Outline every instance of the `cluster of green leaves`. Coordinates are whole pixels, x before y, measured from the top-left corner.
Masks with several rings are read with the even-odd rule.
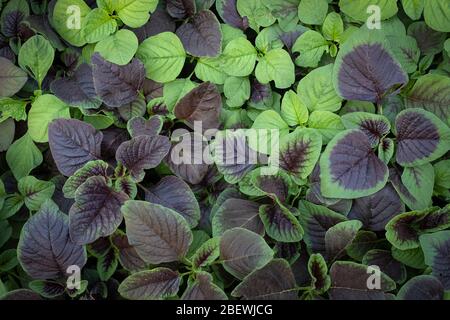
[[[231,299],[391,299],[448,300],[450,289],[450,37],[450,1],[444,0],[63,0],[41,1],[11,0],[0,3],[0,299]],[[200,136],[201,161],[178,163],[172,157],[180,152],[193,160],[190,144],[204,132],[192,132],[196,121],[201,121],[204,129],[228,129],[211,141]],[[240,129],[275,130],[280,139],[251,139]],[[65,285],[74,265],[82,270],[80,287],[72,290]],[[228,156],[218,151],[220,145],[232,146],[237,156],[244,154],[244,163],[228,163]],[[368,289],[373,264],[379,267],[380,287]],[[380,7],[380,29],[372,30],[366,22],[377,18],[373,5]]]

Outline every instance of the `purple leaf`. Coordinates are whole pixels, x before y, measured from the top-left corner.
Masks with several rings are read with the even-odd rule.
[[[166,4],[167,11],[173,18],[182,19],[186,17],[187,16],[191,16],[195,14],[196,10],[196,4],[195,0],[167,0],[167,6]]]

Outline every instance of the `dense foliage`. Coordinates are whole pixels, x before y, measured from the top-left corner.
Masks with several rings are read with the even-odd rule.
[[[7,299],[383,299],[445,299],[450,291],[450,37],[450,1],[442,0],[4,0],[0,4],[0,297]],[[280,133],[279,154],[271,140],[264,148],[237,131],[202,140],[198,147],[207,160],[177,164],[172,156],[203,133],[192,129],[199,120],[203,129],[273,129]],[[238,139],[231,148],[255,151],[257,162],[230,163],[212,147]],[[380,267],[379,286],[370,287],[371,265]],[[365,22],[377,16],[371,5],[379,6],[381,17],[380,30]],[[82,270],[79,286],[66,286],[77,274],[77,267]],[[274,156],[278,158],[279,170],[269,173]],[[183,148],[187,157],[199,154]]]

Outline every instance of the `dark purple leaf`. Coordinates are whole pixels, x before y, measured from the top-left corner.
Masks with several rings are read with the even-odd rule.
[[[239,14],[237,10],[237,5],[236,7],[237,0],[216,0],[216,9],[220,16],[224,21],[226,23],[233,27],[238,28],[244,30],[248,28],[248,21],[247,17],[242,18]]]
[[[182,42],[184,47],[189,54],[199,57],[216,57],[221,53],[222,45],[222,35],[219,22],[214,14],[208,10],[204,10],[196,14],[185,23],[179,27],[176,33]]]
[[[145,39],[163,32],[175,32],[175,23],[167,13],[166,11],[161,9],[157,9],[151,16],[149,20],[145,25],[141,27],[136,29],[131,29],[136,35],[140,43],[144,41]]]
[[[351,220],[338,223],[327,230],[325,236],[325,244],[326,254],[327,260],[332,261],[341,258],[344,254],[346,249],[353,241],[362,225],[361,221],[355,220]]]
[[[168,176],[161,179],[158,184],[148,189],[148,190],[145,194],[146,201],[158,204],[173,209],[184,217],[192,229],[197,225],[200,218],[200,208],[194,194],[188,185],[181,179],[175,176]]]
[[[122,266],[126,269],[133,272],[138,271],[145,269],[146,265],[145,261],[142,260],[138,254],[133,246],[129,244],[126,234],[120,232],[112,235],[111,240],[113,244],[119,251],[119,260]]]
[[[120,210],[121,206],[129,197],[123,192],[117,192],[108,185],[104,177],[96,176],[87,179],[77,190],[75,197],[75,203],[70,210],[69,214],[70,226],[70,234],[71,238],[75,243],[82,244],[90,243],[101,237],[109,236],[115,231],[122,221],[122,215]]]
[[[392,185],[388,184],[383,189],[372,195],[354,200],[352,208],[348,215],[349,219],[359,219],[367,229],[374,231],[383,231],[387,223],[395,216],[404,212],[405,207]]]
[[[74,243],[69,236],[69,226],[68,217],[61,212],[56,205],[49,201],[43,204],[40,211],[34,215],[27,221],[23,227],[17,251],[18,253],[18,258],[23,269],[34,279],[56,279],[68,276],[67,269],[70,266],[75,265],[81,268],[85,265],[87,258],[85,249],[81,246]]]
[[[178,19],[182,19],[186,17],[187,16],[191,16],[195,14],[196,10],[196,4],[195,0],[167,0],[167,6],[166,4],[167,11],[170,15],[171,16]]]
[[[116,160],[124,165],[124,167],[128,169],[133,179],[139,182],[143,179],[145,174],[144,170],[153,168],[159,165],[169,151],[170,147],[170,141],[166,136],[139,136],[121,144],[117,150],[116,156]]]
[[[35,280],[29,283],[29,287],[34,291],[46,298],[55,298],[64,294],[65,292],[65,286],[60,283],[54,281],[44,280]]]
[[[405,266],[401,263],[393,258],[390,249],[389,251],[385,250],[374,249],[367,252],[363,259],[363,264],[370,266],[375,265],[379,267],[382,272],[398,283],[402,283],[406,280],[407,276],[407,272]]]
[[[434,55],[440,53],[444,47],[444,43],[446,39],[445,33],[439,32],[432,29],[423,21],[419,21],[411,24],[408,28],[408,34],[416,39],[419,48],[422,55]]]
[[[443,300],[444,294],[444,288],[442,284],[436,277],[429,275],[420,275],[411,279],[406,283],[402,287],[399,291],[397,295],[397,300],[418,300],[422,301],[425,300]]]
[[[115,159],[116,152],[118,148],[121,144],[129,139],[129,136],[126,130],[115,127],[109,128],[103,131],[104,136],[101,145],[101,153],[104,159]]]
[[[16,37],[19,35],[20,31],[20,24],[25,17],[25,13],[21,11],[17,10],[12,11],[5,13],[7,14],[2,15],[1,28],[3,34],[7,37],[11,38]]]
[[[22,301],[29,300],[43,300],[40,296],[40,295],[28,289],[17,289],[12,291],[11,291],[0,297],[0,300],[18,300]]]
[[[194,281],[191,281],[188,285],[188,287],[181,297],[181,300],[227,300],[228,298],[226,294],[219,287],[213,283],[213,277],[209,273],[203,272],[198,272]]]
[[[58,119],[51,122],[48,129],[49,143],[51,152],[59,171],[66,176],[70,176],[85,165],[89,161],[95,160],[100,158],[100,152],[103,135],[101,132],[97,132],[93,126],[78,120],[72,119]]]
[[[119,107],[133,101],[137,98],[139,91],[142,89],[145,77],[145,69],[143,64],[139,60],[135,58],[128,64],[124,66],[120,66],[103,59],[99,53],[94,53],[91,60],[93,68],[93,74],[95,90],[98,96],[102,99],[104,103],[111,107]]]
[[[128,130],[132,138],[142,135],[151,136],[155,136],[159,134],[162,128],[163,124],[163,118],[158,115],[154,115],[147,120],[142,117],[135,117],[130,119],[127,124]]]

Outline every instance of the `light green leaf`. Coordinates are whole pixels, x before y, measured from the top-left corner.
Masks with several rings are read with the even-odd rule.
[[[136,52],[138,48],[138,40],[135,34],[131,30],[122,29],[97,43],[95,47],[94,51],[99,52],[103,58],[109,61],[118,65],[125,65],[129,63],[132,59]]]
[[[196,87],[195,83],[188,79],[176,79],[176,80],[165,84],[163,88],[163,99],[169,111],[172,111],[175,105],[189,92]]]
[[[257,51],[253,46],[251,42],[244,38],[239,37],[233,40],[226,46],[224,50],[222,55],[223,61],[223,65],[222,70],[231,76],[242,77],[250,75],[254,69],[257,56]]]
[[[33,103],[28,115],[28,132],[31,138],[36,142],[45,143],[43,142],[48,142],[48,126],[54,119],[63,118],[70,118],[70,111],[69,106],[55,96],[50,94],[44,94],[46,95],[39,96]]]
[[[421,16],[424,9],[425,1],[426,0],[401,0],[402,2],[403,8],[406,14],[413,20],[419,20]]]
[[[372,5],[379,7],[381,16],[381,20],[385,20],[391,18],[397,13],[398,9],[397,4],[397,0],[357,0],[359,1],[351,0],[340,0],[339,4],[340,10],[350,17],[358,21],[362,22],[366,22],[373,12],[367,9]]]
[[[164,32],[148,38],[141,43],[137,52],[137,57],[144,63],[148,78],[161,83],[165,83],[175,80],[183,68],[186,56],[186,55],[183,45],[178,37],[173,32]]]
[[[284,120],[291,126],[295,126],[303,124],[307,122],[309,115],[308,110],[304,103],[300,99],[298,95],[294,91],[290,90],[286,92],[282,100],[281,107],[281,114]]]
[[[224,94],[227,99],[227,105],[231,107],[239,107],[243,105],[250,97],[251,89],[250,82],[248,77],[230,77],[225,81],[224,88]]]
[[[148,21],[150,16],[149,12],[152,13],[154,12],[158,4],[158,0],[115,0],[113,6],[119,17],[123,22],[123,23],[132,28],[138,28],[144,25]]]
[[[84,19],[91,10],[89,6],[82,0],[57,0],[53,12],[53,26],[62,38],[72,45],[78,47],[80,47],[86,44],[82,31],[82,27],[84,23]]]
[[[275,23],[276,19],[272,14],[269,8],[264,5],[261,0],[237,0],[236,4],[238,12],[241,17],[247,17],[250,28],[258,32],[260,27],[267,27]]]
[[[436,31],[443,32],[450,32],[450,2],[447,0],[435,0],[431,1],[425,1],[424,12],[424,16],[426,24]]]
[[[39,180],[32,176],[26,176],[19,180],[18,185],[18,189],[21,194],[24,198],[25,204],[29,210],[37,211],[46,200],[51,198],[55,190],[55,186],[52,182]]]
[[[35,35],[26,41],[21,48],[19,52],[18,59],[19,64],[22,69],[27,70],[30,75],[38,82],[39,87],[41,87],[43,81],[48,71],[52,65],[54,58],[54,49],[51,45],[49,41],[40,35]]]
[[[301,67],[317,67],[324,53],[328,51],[328,44],[325,38],[318,32],[310,30],[300,36],[296,41],[291,51],[300,53],[300,55],[295,61],[296,64]]]
[[[6,151],[9,147],[13,141],[15,133],[15,123],[13,119],[9,118],[0,123],[0,132],[3,132],[0,136],[0,152]],[[1,185],[0,187],[0,200],[1,198]],[[1,201],[0,203],[0,209],[1,207]]]
[[[432,203],[431,199],[433,192],[435,176],[434,169],[431,164],[428,163],[423,165],[414,167],[407,167],[405,168],[401,177],[402,183],[413,197],[415,201],[410,201],[408,196],[403,199],[408,207],[412,210],[423,210],[431,206]]]
[[[255,71],[255,75],[259,82],[266,84],[273,80],[277,88],[282,89],[289,88],[295,81],[295,67],[292,61],[288,52],[282,49],[273,49],[267,53],[264,57],[260,59]]]
[[[343,21],[341,17],[338,13],[332,12],[328,14],[323,24],[322,28],[322,32],[325,38],[332,41],[339,42],[344,31],[344,26]]]
[[[333,64],[329,64],[329,65],[315,69],[306,75],[299,83],[297,90],[300,99],[307,107],[311,111],[321,110],[322,111],[329,111],[333,112],[339,110],[342,102],[342,98],[338,96],[334,88],[331,75],[333,71]]]
[[[205,82],[209,81],[213,83],[221,85],[224,84],[228,76],[222,68],[223,61],[221,57],[216,57],[212,58],[206,57],[201,57],[198,61],[195,68],[195,73],[196,77]]]
[[[117,27],[117,22],[109,15],[107,11],[99,8],[95,8],[90,12],[87,15],[84,20],[84,24],[82,28],[82,33],[84,38],[87,43],[95,43],[104,39],[111,34],[114,33]]]
[[[27,101],[16,100],[11,98],[0,98],[0,123],[7,119],[11,118],[17,121],[26,120],[27,116],[26,111]]]
[[[11,145],[6,154],[6,160],[16,180],[19,180],[23,177],[27,176],[33,169],[37,167],[42,163],[43,159],[41,152],[36,146],[28,133],[27,133]]]
[[[300,21],[306,24],[315,25],[322,25],[327,14],[328,10],[328,0],[301,0],[298,9],[298,14]]]
[[[316,129],[322,136],[323,144],[327,144],[334,136],[345,129],[340,117],[337,115],[329,111],[315,111],[310,114],[308,123],[308,127]]]

